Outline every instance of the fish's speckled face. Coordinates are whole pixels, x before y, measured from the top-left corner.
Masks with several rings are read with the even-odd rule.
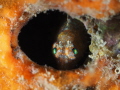
[[[56,41],[53,45],[53,53],[55,56],[57,58],[61,61],[65,61],[63,62],[68,63],[69,60],[74,60],[76,58],[75,55],[76,54],[78,53],[76,49],[75,50],[73,43],[72,45],[71,41],[68,41],[64,42],[60,41],[57,43]]]

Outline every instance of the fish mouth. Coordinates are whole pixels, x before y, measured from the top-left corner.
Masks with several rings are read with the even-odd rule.
[[[67,63],[70,61],[75,59],[76,58],[71,58],[65,55],[59,55],[59,60],[63,62],[63,61]]]

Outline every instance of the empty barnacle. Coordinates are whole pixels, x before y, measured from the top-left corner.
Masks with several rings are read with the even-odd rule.
[[[117,74],[120,74],[120,67],[117,67],[115,70],[116,75]]]

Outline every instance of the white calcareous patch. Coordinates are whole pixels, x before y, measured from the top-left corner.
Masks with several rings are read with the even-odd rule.
[[[72,88],[72,90],[86,90],[86,89],[78,84],[76,86],[75,84]],[[80,89],[83,88],[85,89]]]
[[[103,0],[103,4],[107,4],[107,5],[112,1],[110,0]]]
[[[33,66],[32,69],[31,73],[32,71],[32,74],[35,74],[39,72],[39,70]]]
[[[23,11],[29,13],[31,17],[33,16],[37,17],[37,13],[38,14],[41,12],[45,11],[49,9],[48,7],[48,3],[44,3],[44,2],[40,0],[36,0],[38,1],[33,5],[34,4],[29,4],[25,5],[24,9],[25,7],[25,10]],[[52,4],[50,1],[49,5]]]
[[[54,75],[51,75],[50,79],[48,80],[50,81],[54,81],[55,80]]]
[[[19,19],[21,21],[25,19],[21,16]]]
[[[18,77],[17,82],[20,83],[24,81],[25,81],[25,80],[23,75],[18,75]]]
[[[70,0],[64,0],[64,4],[66,4],[72,1]]]
[[[113,15],[115,14],[115,11],[113,10],[108,11]]]
[[[16,53],[16,58],[18,58],[24,63],[23,55],[22,51],[19,50],[17,54]]]
[[[43,79],[42,77],[37,77],[36,79],[35,77],[33,81],[37,88],[38,86],[38,88],[41,87],[45,89],[43,90],[61,90],[59,88],[50,83],[49,82],[47,79]]]
[[[3,8],[2,4],[1,6],[0,4],[0,9]]]
[[[45,73],[46,72],[44,75],[44,76],[49,77],[51,74],[52,73],[48,71],[46,67],[45,69]]]

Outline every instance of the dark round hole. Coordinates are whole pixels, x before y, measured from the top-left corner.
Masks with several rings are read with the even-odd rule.
[[[33,61],[39,64],[40,65],[45,65],[50,66],[57,69],[57,68],[54,55],[53,56],[52,46],[56,39],[57,34],[58,34],[61,27],[65,22],[67,18],[67,14],[66,14],[63,12],[61,12],[57,10],[53,11],[48,11],[45,13],[41,13],[37,15],[37,17],[32,18],[22,29],[18,37],[19,41],[19,44],[23,52]],[[88,52],[86,56],[85,54],[85,59],[88,54]],[[79,65],[76,66],[79,67]]]
[[[55,38],[61,26],[66,19],[67,15],[65,13],[57,11],[57,10],[53,11],[47,11],[47,13],[41,13],[37,15],[37,17],[32,18],[21,30],[21,31],[18,37],[19,41],[19,44],[21,48],[28,57],[35,62],[41,65],[46,65],[51,66],[55,68],[54,59],[52,51],[52,46],[55,40]]]

